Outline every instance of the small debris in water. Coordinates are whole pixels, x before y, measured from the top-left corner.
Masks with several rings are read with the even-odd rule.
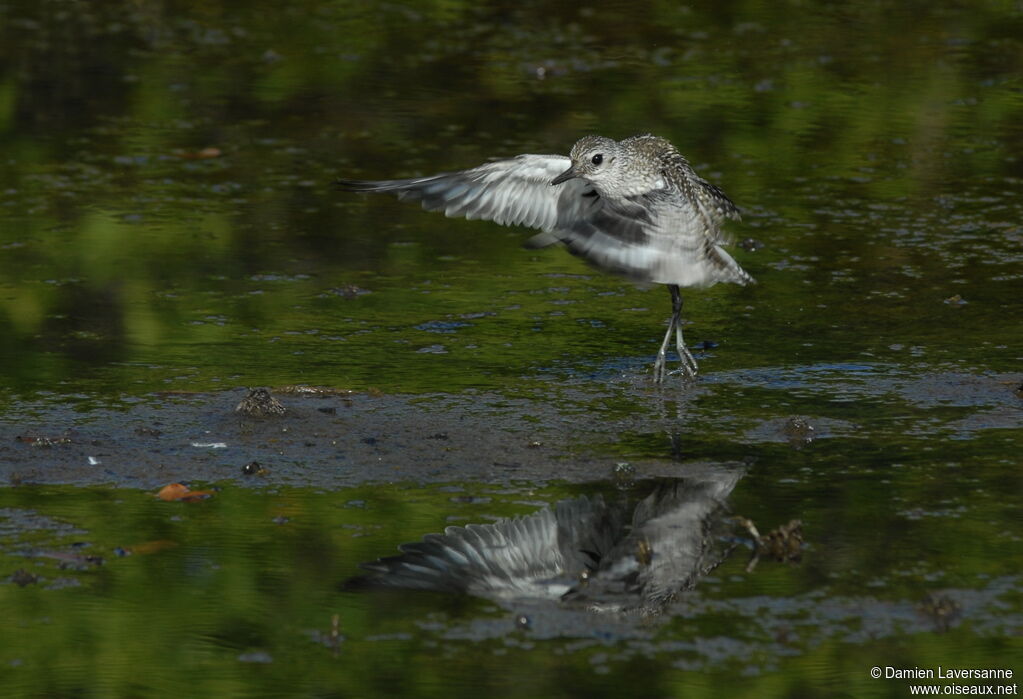
[[[783,432],[791,445],[797,448],[810,444],[815,438],[815,429],[806,419],[799,417],[793,417],[788,420],[783,428]]]
[[[354,299],[367,294],[372,293],[368,290],[360,287],[354,284],[347,284],[329,289],[327,293],[346,299]]]
[[[256,461],[252,461],[244,465],[242,469],[243,474],[247,476],[256,475],[266,475],[269,471]]]
[[[275,389],[276,393],[321,396],[348,396],[353,394],[354,390],[329,387],[298,385],[288,385]]]
[[[344,636],[340,633],[339,614],[333,614],[331,622],[331,628],[329,636],[330,644],[336,655],[339,649],[340,643],[344,640]]]
[[[543,443],[540,441],[535,440],[530,442],[527,445],[528,448],[533,448],[533,449],[541,447]]]
[[[967,304],[968,302],[961,297],[963,296],[957,294],[945,299],[944,302],[946,305],[957,306],[962,306]]]
[[[801,559],[803,540],[801,520],[795,519],[773,530],[761,539],[759,543],[767,553],[780,562],[797,562]]]
[[[234,411],[250,417],[261,418],[282,416],[287,412],[285,407],[265,388],[250,389],[246,397],[241,400]]]
[[[335,657],[339,652],[340,646],[347,638],[340,632],[340,618],[338,614],[334,614],[331,618],[331,626],[329,632],[325,633],[319,630],[306,631],[311,640],[332,650]]]
[[[20,435],[16,437],[17,441],[25,443],[35,447],[49,447],[57,445],[68,444],[73,441],[66,432],[63,436],[49,437],[26,435]]]
[[[9,577],[10,582],[14,583],[20,587],[24,587],[38,582],[38,576],[35,575],[23,569],[19,568]]]
[[[444,354],[449,353],[447,349],[444,345],[440,344],[434,344],[423,347],[415,351],[418,353],[423,354]]]
[[[451,502],[459,504],[489,504],[493,498],[480,496],[461,495],[459,496],[452,496],[450,499]]]
[[[144,542],[136,545],[125,547],[118,547],[114,549],[114,553],[118,556],[143,555],[152,554],[168,548],[173,548],[179,545],[174,541],[164,539]]]
[[[207,147],[197,151],[186,151],[178,150],[174,152],[174,156],[184,159],[192,160],[218,158],[222,155],[221,149],[214,147]]]
[[[767,246],[763,242],[753,238],[745,238],[737,245],[741,248],[748,251],[753,252],[760,250]]]
[[[756,526],[750,519],[741,516],[733,518],[748,531],[754,539],[755,549],[746,569],[747,572],[752,572],[756,566],[761,556],[767,556],[780,562],[797,562],[801,560],[803,543],[802,524],[801,520],[795,519],[771,531],[765,536],[761,536]]]
[[[515,624],[518,629],[523,630],[527,630],[531,628],[532,622],[529,616],[521,614],[516,616],[515,620]]]
[[[932,593],[928,594],[926,599],[917,606],[917,610],[924,616],[934,620],[938,632],[944,632],[949,630],[954,622],[961,616],[961,606],[954,600],[945,594]]]
[[[619,488],[629,488],[634,484],[636,476],[636,469],[630,462],[619,462],[612,468],[612,482]]]
[[[104,560],[102,556],[92,555],[87,555],[58,551],[39,551],[31,554],[36,557],[53,559],[59,561],[58,568],[65,569],[84,570],[91,566],[95,567],[103,564]]]
[[[273,658],[267,651],[257,650],[240,654],[237,659],[241,662],[250,663],[255,663],[268,664],[273,662]]]

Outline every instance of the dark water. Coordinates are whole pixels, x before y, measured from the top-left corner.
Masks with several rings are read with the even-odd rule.
[[[0,2],[0,400],[5,422],[28,426],[51,409],[73,407],[86,425],[98,409],[162,403],[165,391],[213,392],[245,386],[306,384],[387,394],[488,395],[495,413],[530,412],[572,449],[616,462],[641,464],[743,463],[747,469],[729,506],[767,530],[799,517],[808,545],[800,565],[763,561],[746,573],[747,553],[733,555],[666,618],[653,623],[573,616],[519,630],[509,609],[470,596],[344,593],[338,587],[360,564],[453,523],[488,522],[586,492],[619,492],[613,483],[563,484],[556,479],[493,486],[488,472],[456,482],[369,484],[348,490],[226,484],[212,500],[186,505],[162,503],[97,471],[95,488],[11,484],[0,491],[0,581],[22,568],[39,581],[0,588],[0,682],[13,696],[478,694],[620,694],[734,696],[908,695],[907,681],[869,678],[871,666],[1012,668],[1021,673],[1023,378],[1023,8],[1012,2],[791,5],[773,3],[615,4],[542,3],[401,5],[294,2],[281,6],[139,2],[125,5]],[[646,381],[669,308],[667,294],[596,272],[559,250],[525,250],[526,231],[426,214],[412,205],[336,192],[333,178],[425,175],[524,152],[565,152],[580,135],[596,132],[617,138],[648,131],[668,138],[744,211],[732,234],[764,245],[732,252],[760,283],[687,294],[687,339],[706,344],[697,386],[653,390]],[[345,640],[329,641],[334,613]],[[65,556],[103,555],[102,565]]]

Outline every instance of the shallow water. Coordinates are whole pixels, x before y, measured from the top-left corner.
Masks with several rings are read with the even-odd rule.
[[[642,685],[649,695],[907,695],[906,681],[869,679],[870,667],[1016,667],[1020,653],[1023,400],[1020,395],[1023,279],[1023,9],[1009,2],[889,7],[709,3],[639,9],[630,4],[441,5],[421,11],[388,4],[291,3],[285,8],[0,3],[0,393],[5,444],[0,450],[0,581],[23,568],[36,582],[0,585],[0,677],[15,695],[234,694],[613,694]],[[799,517],[808,543],[801,564],[764,561],[747,574],[748,553],[735,553],[657,624],[548,611],[520,630],[513,611],[470,596],[340,591],[357,566],[452,523],[489,522],[585,492],[619,493],[611,473],[619,461],[636,468],[635,498],[652,476],[684,475],[698,463],[745,465],[728,507],[768,530]],[[702,365],[698,382],[653,388],[648,374],[669,310],[667,294],[599,273],[559,250],[523,250],[529,232],[424,213],[412,204],[334,191],[335,177],[401,177],[455,169],[522,152],[564,152],[585,132],[620,137],[647,131],[669,138],[743,209],[732,236],[763,244],[731,250],[759,284],[686,293],[686,336]],[[297,385],[356,391],[295,439],[230,418],[241,387]],[[221,489],[203,503],[160,503],[149,490],[176,479]],[[239,474],[252,458],[270,470],[256,480]],[[226,443],[197,457],[192,442]],[[49,447],[21,440],[67,435]],[[333,613],[346,640],[329,640]],[[947,599],[946,617],[927,601]],[[102,565],[67,557],[102,555]]]

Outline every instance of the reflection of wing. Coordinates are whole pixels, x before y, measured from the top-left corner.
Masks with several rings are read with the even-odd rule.
[[[565,601],[586,601],[601,609],[636,606],[641,598],[643,606],[669,602],[678,592],[693,587],[700,576],[719,562],[707,528],[742,475],[742,471],[714,469],[695,477],[662,483],[634,509],[631,532],[614,546],[585,586],[579,586],[566,595]]]
[[[338,180],[338,185],[343,189],[362,192],[393,192],[403,199],[421,200],[424,209],[444,212],[447,216],[490,220],[505,225],[517,224],[548,231],[570,225],[589,216],[602,203],[593,194],[593,187],[581,179],[570,180],[559,186],[552,186],[550,181],[572,164],[569,157],[554,155],[521,155],[514,158],[496,161],[468,170],[412,179],[373,181]]]
[[[743,474],[741,470],[714,469],[692,478],[661,483],[634,508],[631,528],[627,528],[624,504],[606,505],[600,496],[562,501],[533,515],[491,524],[447,528],[444,534],[430,534],[420,542],[401,545],[402,554],[362,565],[369,573],[349,582],[349,587],[388,587],[468,593],[493,599],[514,600],[561,600],[599,610],[651,609],[669,601],[679,591],[690,588],[703,573],[719,562],[707,530],[724,501]],[[589,571],[586,582],[580,584],[580,573]]]
[[[591,499],[584,497],[558,502],[553,509],[545,509],[532,515],[490,524],[447,528],[444,534],[428,534],[423,541],[400,546],[402,554],[362,565],[372,573],[349,581],[352,587],[390,587],[467,593],[492,598],[524,598],[557,599],[569,589],[583,571],[595,569],[598,560],[609,551],[622,526],[620,514],[608,507],[599,496]]]

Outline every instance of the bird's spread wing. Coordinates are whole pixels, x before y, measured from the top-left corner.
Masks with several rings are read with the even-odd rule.
[[[410,179],[371,181],[338,180],[340,188],[362,192],[393,192],[401,199],[419,200],[427,210],[442,211],[448,216],[490,220],[505,225],[522,225],[542,230],[527,243],[530,247],[542,247],[561,242],[573,253],[599,268],[639,281],[688,286],[706,286],[723,281],[747,284],[754,280],[719,246],[726,241],[719,225],[727,218],[738,218],[738,210],[718,188],[694,176],[680,190],[659,189],[631,197],[612,199],[600,196],[593,184],[582,178],[573,178],[553,187],[550,182],[572,164],[566,156],[529,154],[485,164],[468,170]]]
[[[606,270],[615,272],[639,281],[700,287],[723,281],[745,284],[754,281],[719,244],[725,241],[717,223],[726,215],[701,210],[702,204],[666,191],[654,191],[646,194],[606,204],[587,218],[579,220],[559,232],[561,240],[571,252]]]
[[[505,225],[518,224],[546,231],[551,231],[585,218],[600,205],[599,199],[592,195],[592,186],[580,179],[570,180],[559,186],[551,186],[550,181],[570,166],[571,160],[566,156],[525,154],[514,158],[496,161],[468,170],[403,180],[361,181],[341,180],[337,183],[344,189],[365,192],[394,192],[402,199],[420,200],[425,209],[444,212],[447,216],[490,220]]]

